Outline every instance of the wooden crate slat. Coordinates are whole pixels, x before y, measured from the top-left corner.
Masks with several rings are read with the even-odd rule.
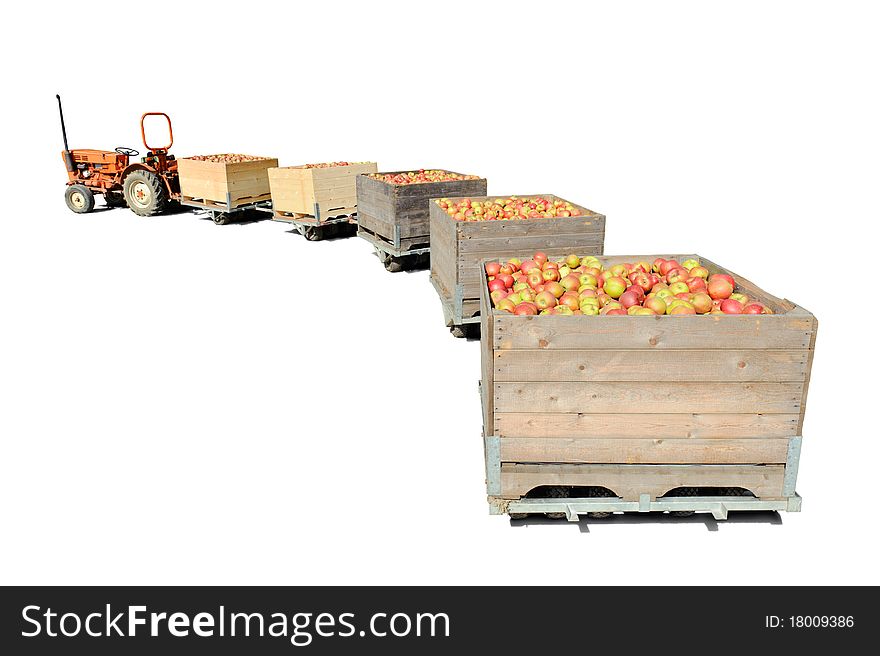
[[[500,443],[501,462],[534,463],[552,462],[567,463],[618,464],[622,463],[635,464],[785,464],[790,440],[786,438],[758,439],[749,438],[687,439],[640,438],[625,439],[557,437],[553,438],[501,438]]]
[[[494,343],[495,349],[580,349],[603,348],[628,349],[692,349],[697,346],[704,349],[805,349],[812,342],[813,322],[810,317],[782,315],[739,315],[630,317],[626,316],[605,317],[559,316],[550,322],[542,321],[551,317],[520,317],[496,312]]]
[[[669,412],[665,413],[603,413],[591,414],[587,412],[570,413],[494,412],[494,434],[503,437],[546,438],[560,437],[581,438],[595,437],[624,439],[649,437],[673,439],[754,438],[779,438],[799,435],[799,415],[795,413],[786,414]]]
[[[799,414],[804,383],[704,383],[682,382],[574,382],[563,385],[545,382],[496,382],[493,387],[496,412],[514,412],[526,410],[533,412],[590,412],[596,414],[630,412],[634,414],[674,412],[712,413],[772,413]]]
[[[501,496],[508,499],[520,498],[536,487],[547,485],[580,486],[596,486],[607,487],[625,500],[637,500],[641,494],[647,494],[653,498],[662,496],[672,489],[683,487],[742,487],[764,499],[783,498],[784,465],[653,465],[569,464],[505,464],[501,466]]]
[[[535,349],[531,350],[500,350],[495,352],[495,381],[557,381],[561,383],[579,381],[645,381],[649,375],[651,380],[675,382],[683,380],[715,382],[805,381],[808,364],[807,350],[748,349],[744,350],[662,350],[643,349],[621,350],[614,349],[562,350]]]

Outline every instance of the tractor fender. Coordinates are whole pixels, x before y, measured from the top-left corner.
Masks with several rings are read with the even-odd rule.
[[[142,163],[133,163],[128,166],[123,170],[121,178],[123,180],[132,172],[136,170],[142,170],[154,173],[157,173],[154,168]]]

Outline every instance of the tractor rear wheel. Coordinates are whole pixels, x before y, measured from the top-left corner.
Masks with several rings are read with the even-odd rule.
[[[163,212],[168,201],[167,193],[164,183],[158,175],[150,171],[142,170],[135,170],[126,177],[123,184],[125,199],[130,209],[139,216],[150,216]]]
[[[83,185],[76,184],[68,186],[65,192],[65,200],[67,205],[70,210],[76,213],[87,213],[92,211],[95,206],[95,200],[93,192],[87,187]]]

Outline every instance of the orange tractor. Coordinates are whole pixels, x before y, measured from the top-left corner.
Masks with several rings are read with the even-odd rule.
[[[171,121],[167,114],[159,112],[148,112],[141,116],[141,135],[147,153],[139,162],[131,163],[130,158],[138,156],[138,151],[128,147],[118,147],[113,151],[86,149],[69,150],[60,96],[56,95],[60,114],[64,146],[62,158],[68,172],[68,180],[65,198],[67,206],[75,213],[87,213],[95,208],[95,194],[103,194],[107,207],[121,207],[126,205],[139,216],[151,216],[162,212],[170,202],[180,200],[180,191],[176,160],[169,152],[173,142]],[[147,145],[144,123],[147,116],[165,117],[168,129],[168,144],[161,147]]]

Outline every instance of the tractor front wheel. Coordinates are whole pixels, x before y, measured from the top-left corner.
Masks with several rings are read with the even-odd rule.
[[[131,210],[139,216],[152,216],[163,211],[168,201],[166,189],[164,183],[158,175],[150,171],[142,170],[135,170],[126,177],[123,184],[124,195],[126,202]]]
[[[95,200],[93,192],[87,186],[75,184],[67,187],[65,194],[65,200],[67,205],[70,210],[76,213],[87,213],[92,211],[95,206]]]

